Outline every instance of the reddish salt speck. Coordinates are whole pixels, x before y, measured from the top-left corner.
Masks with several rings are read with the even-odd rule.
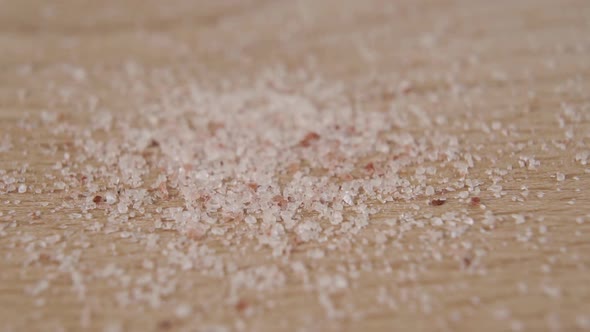
[[[345,129],[346,134],[351,135],[353,135],[357,133],[356,127],[354,126],[347,126]]]
[[[289,239],[289,243],[294,247],[296,247],[304,243],[306,241],[304,241],[297,235],[292,235]]]
[[[205,195],[200,195],[197,200],[202,203],[206,203],[207,202],[211,199],[210,195],[204,194]]]
[[[365,170],[371,173],[375,171],[375,167],[373,162],[368,162],[370,163],[367,163],[364,167]]]
[[[278,206],[282,208],[286,207],[288,202],[284,197],[280,195],[277,195],[273,197],[273,202],[275,202]]]
[[[193,240],[199,240],[205,237],[205,233],[203,230],[195,228],[191,228],[187,230],[187,233],[186,233],[189,238]]]
[[[433,206],[440,206],[446,203],[446,199],[434,199],[432,200],[431,200],[430,204]]]
[[[320,139],[320,135],[314,132],[310,132],[299,142],[299,146],[305,147],[309,147],[312,143]]]
[[[443,195],[448,193],[449,191],[447,189],[443,188],[444,189],[436,190],[435,193],[438,194]]]
[[[345,173],[347,174],[342,174],[337,177],[342,181],[350,181],[354,180],[354,177],[349,173]]]
[[[151,139],[149,144],[148,147],[151,148],[155,148],[160,146],[160,144],[157,140],[153,139]]]
[[[103,198],[101,197],[103,196],[98,195],[93,198],[93,202],[97,204],[101,203]]]
[[[252,182],[248,184],[248,187],[254,191],[258,191],[257,190],[260,186],[257,184]]]
[[[381,95],[383,100],[388,101],[392,101],[394,98],[395,100],[396,95],[394,91],[386,90],[381,93]]]
[[[290,165],[286,168],[287,173],[292,174],[300,170],[300,165],[296,163],[294,163]]]
[[[481,201],[480,197],[472,197],[470,201],[470,204],[473,206],[478,206],[481,202]]]
[[[212,135],[214,135],[216,134],[218,130],[222,129],[226,125],[222,124],[224,123],[212,121],[208,123],[207,127],[209,131]]]
[[[167,319],[160,321],[158,324],[158,329],[161,330],[168,330],[172,328],[172,321],[171,321]]]
[[[466,268],[471,266],[472,262],[472,258],[469,256],[464,256],[462,259],[463,266],[466,267]]]
[[[46,253],[40,253],[38,257],[40,263],[45,264],[53,263],[54,262],[53,257]]]
[[[400,84],[400,92],[403,94],[408,94],[414,90],[414,86],[409,82],[407,81],[405,81]]]
[[[169,198],[169,191],[168,191],[166,182],[162,182],[158,187],[158,192],[159,190],[160,196],[161,198],[165,199]]]
[[[240,299],[235,305],[235,309],[239,312],[243,312],[249,307],[249,303],[244,299]]]

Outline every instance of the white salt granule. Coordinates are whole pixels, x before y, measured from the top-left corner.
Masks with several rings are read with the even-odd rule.
[[[435,191],[433,187],[432,186],[428,186],[425,191],[425,193],[427,196],[431,196],[434,195]]]
[[[111,192],[107,192],[105,195],[105,200],[107,204],[111,205],[117,202],[117,198],[116,195]]]
[[[580,164],[584,166],[589,164],[590,156],[590,151],[582,151],[584,152],[580,152],[575,155],[575,161],[579,162]]]
[[[502,191],[503,187],[501,185],[497,184],[494,184],[488,187],[489,192],[490,191],[493,192],[495,197],[498,198],[502,197],[501,196]]]
[[[128,205],[123,202],[119,202],[117,205],[117,211],[122,214],[124,214],[128,212]]]
[[[560,182],[564,181],[566,178],[565,174],[559,172],[557,173],[556,174],[556,180]]]
[[[510,324],[510,326],[511,330],[515,332],[519,332],[524,330],[524,325],[521,321],[517,320],[513,320]]]
[[[22,193],[21,194],[26,192],[27,190],[27,186],[24,184],[20,184],[18,187],[18,193]]]
[[[247,216],[246,216],[244,220],[247,224],[252,225],[256,224],[257,220],[256,218],[250,215],[249,215]]]
[[[192,309],[190,305],[186,304],[181,304],[176,307],[175,312],[176,317],[183,319],[187,318],[191,315],[192,311]]]
[[[49,281],[46,279],[42,279],[36,284],[28,289],[28,293],[35,296],[43,292],[49,288]]]
[[[103,330],[103,332],[121,332],[124,330],[122,324],[119,322],[107,322]]]
[[[347,204],[350,206],[354,204],[353,203],[351,195],[347,192],[343,195],[343,196],[342,200]]]
[[[552,298],[559,298],[561,295],[561,290],[559,287],[547,285],[544,285],[541,287],[543,292],[548,296]]]
[[[576,323],[579,328],[586,330],[590,330],[590,315],[581,315],[581,314],[576,316]]]
[[[333,214],[331,219],[330,220],[331,224],[336,225],[340,225],[338,224],[342,223],[343,219],[342,213],[338,211],[335,211]]]
[[[522,224],[526,222],[526,219],[524,215],[518,214],[512,214],[512,217],[517,225]]]
[[[510,310],[506,308],[499,308],[495,310],[494,309],[493,314],[494,318],[498,320],[507,320],[511,315]]]

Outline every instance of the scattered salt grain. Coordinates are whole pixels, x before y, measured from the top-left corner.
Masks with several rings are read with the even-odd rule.
[[[582,315],[577,315],[576,318],[576,323],[579,328],[586,330],[590,330],[590,316]]]
[[[526,219],[524,215],[518,214],[512,214],[512,217],[517,225],[522,224],[526,222]]]
[[[111,192],[107,192],[105,195],[105,200],[107,204],[111,205],[117,202],[117,198],[116,195]]]
[[[120,332],[124,331],[122,324],[119,322],[108,322],[105,326],[103,332]]]
[[[119,213],[124,214],[128,212],[128,205],[123,202],[119,202],[117,205],[117,209]]]
[[[575,155],[575,160],[584,166],[589,164],[590,156],[590,151],[582,151],[584,152],[580,152]]]
[[[498,308],[500,309],[496,309],[493,313],[495,319],[498,320],[505,320],[509,318],[510,318],[511,314],[509,310],[506,308]]]
[[[546,285],[543,285],[542,287],[542,291],[548,296],[552,298],[559,298],[561,295],[561,289],[558,287]]]
[[[557,173],[556,174],[556,180],[560,182],[564,181],[566,178],[565,174],[559,172]]]
[[[190,305],[186,304],[181,304],[176,307],[175,312],[176,317],[183,319],[187,318],[191,315],[192,311],[192,309]]]
[[[36,284],[28,289],[28,293],[35,296],[43,292],[49,288],[49,283],[47,279],[42,279]]]
[[[452,123],[444,115],[434,115],[413,106],[389,112],[356,111],[356,106],[344,101],[341,89],[322,88],[321,80],[305,78],[304,86],[291,86],[276,76],[239,89],[229,84],[222,92],[192,84],[185,90],[170,71],[157,79],[162,95],[152,96],[140,65],[128,65],[123,78],[113,80],[116,87],[130,87],[129,98],[150,99],[122,114],[96,108],[101,104],[96,96],[85,105],[93,120],[86,126],[69,123],[66,114],[42,113],[40,122],[68,138],[58,145],[47,144],[47,153],[61,159],[44,176],[46,183],[23,184],[26,165],[20,165],[20,174],[0,170],[0,193],[36,191],[64,196],[50,212],[68,215],[77,222],[59,224],[60,236],[38,237],[19,228],[20,214],[13,210],[0,224],[0,236],[16,234],[12,248],[24,247],[33,263],[63,272],[81,299],[92,283],[103,277],[121,290],[114,298],[121,307],[133,305],[170,308],[177,319],[200,318],[201,308],[176,303],[172,294],[196,287],[195,278],[185,278],[186,273],[230,279],[230,295],[218,294],[241,317],[265,312],[274,305],[269,294],[288,283],[314,293],[329,319],[360,317],[349,297],[364,274],[385,275],[414,283],[424,277],[431,262],[444,263],[451,255],[456,256],[464,272],[485,274],[486,261],[480,258],[495,249],[486,235],[512,218],[518,226],[509,236],[523,242],[514,246],[539,246],[550,241],[547,225],[531,222],[539,215],[525,207],[526,214],[504,214],[502,205],[526,205],[536,191],[529,180],[541,166],[541,161],[521,153],[537,147],[541,150],[574,148],[586,151],[585,143],[517,139],[522,133],[518,124],[472,118],[456,125],[467,132],[481,127],[498,150],[485,149],[485,142],[474,142],[467,136],[453,136],[431,128],[434,123]],[[433,294],[420,290],[416,294],[403,287],[390,294],[383,283],[378,299],[392,309],[403,306],[428,313],[438,306]],[[85,249],[90,248],[107,257],[125,252],[115,242],[144,246],[139,258],[130,257],[142,273],[130,273],[129,268],[98,260],[96,271],[87,272]],[[520,321],[513,321],[508,307],[495,312],[494,317],[509,321],[513,330],[524,329]],[[77,94],[77,87],[61,87],[56,95],[66,101]],[[70,67],[70,75],[83,82],[91,75],[85,69]],[[566,138],[573,140],[579,133],[569,127],[569,117],[560,117],[559,123],[567,129]],[[410,98],[417,86],[407,82],[394,92]],[[49,279],[27,288],[30,294],[40,294],[49,287]],[[91,247],[90,235],[112,239],[108,245]],[[554,299],[561,294],[560,288],[543,286],[543,292]],[[555,269],[556,260],[540,266],[547,278]],[[578,152],[574,161],[587,166],[589,153]],[[457,97],[469,97],[469,89],[454,84]],[[451,320],[461,320],[467,313],[457,310],[448,315]],[[416,242],[403,240],[411,231],[418,234]],[[252,261],[255,251],[263,254],[264,262]],[[32,223],[39,222],[40,213],[28,213]],[[164,320],[159,328],[171,328],[173,320]],[[423,100],[442,101],[434,92]],[[255,292],[255,299],[242,297],[244,291]],[[565,173],[555,173],[558,182],[566,181]],[[527,293],[527,284],[518,284],[520,293]],[[514,158],[502,167],[501,156]],[[208,313],[214,304],[205,303],[202,311]],[[504,144],[506,138],[516,138],[517,144]],[[287,278],[284,269],[292,269],[294,276]],[[473,306],[480,303],[479,297],[471,297]],[[304,262],[294,261],[294,257],[305,257]],[[574,219],[582,225],[584,217]],[[536,231],[544,237],[535,238]]]
[[[353,203],[351,195],[349,193],[345,193],[343,197],[343,201],[350,206],[354,204]]]
[[[434,195],[435,191],[433,187],[432,186],[428,186],[425,191],[425,193],[427,196],[431,196]]]
[[[244,220],[247,224],[252,225],[256,224],[257,220],[256,218],[250,215],[249,215],[247,216],[246,216]]]
[[[510,326],[511,330],[515,332],[519,332],[524,330],[524,325],[521,321],[517,320],[513,320],[510,324]]]

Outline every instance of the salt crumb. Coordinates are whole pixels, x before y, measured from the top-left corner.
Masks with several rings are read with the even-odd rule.
[[[256,224],[257,221],[256,218],[250,215],[249,215],[245,217],[245,222],[250,225],[252,225]]]
[[[517,320],[513,320],[510,324],[510,327],[512,331],[516,332],[523,331],[524,329],[524,325],[521,321]]]
[[[576,323],[579,328],[586,330],[590,330],[590,316],[584,315],[577,315],[576,318]]]
[[[116,195],[111,192],[107,192],[105,195],[105,200],[107,204],[111,205],[117,202],[117,198]]]
[[[105,326],[103,331],[106,332],[121,332],[123,331],[123,327],[121,323],[117,322],[107,322],[107,323]]]
[[[18,187],[18,193],[20,193],[21,194],[26,192],[27,190],[27,186],[24,184],[20,184]]]
[[[432,186],[428,186],[425,191],[425,193],[427,196],[431,196],[434,195],[435,192],[433,187]]]
[[[526,219],[524,215],[518,214],[512,214],[512,217],[517,225],[522,224],[526,222]]]
[[[192,311],[192,309],[190,305],[186,304],[181,304],[176,307],[175,312],[176,317],[183,319],[187,318],[191,315]]]

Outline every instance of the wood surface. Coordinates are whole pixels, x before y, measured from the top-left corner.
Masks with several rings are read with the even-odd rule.
[[[427,229],[413,229],[400,241],[404,245],[381,254],[373,241],[377,232],[387,227],[376,219],[357,238],[367,257],[354,258],[332,252],[322,259],[309,258],[308,248],[294,253],[290,260],[303,262],[311,271],[333,273],[343,266],[356,265],[361,275],[330,299],[346,314],[331,318],[315,292],[307,292],[287,273],[287,283],[271,291],[244,291],[242,304],[227,303],[229,276],[203,275],[197,270],[172,270],[178,286],[157,305],[145,302],[123,306],[116,299],[126,286],[104,279],[93,281],[86,274],[114,263],[133,279],[145,273],[141,267],[145,259],[167,262],[165,250],[148,252],[139,241],[104,232],[88,233],[86,221],[71,220],[68,209],[50,212],[67,198],[64,193],[5,193],[0,195],[0,327],[8,331],[60,330],[211,331],[222,327],[252,331],[302,330],[373,331],[573,331],[590,329],[590,165],[583,165],[576,155],[590,149],[590,8],[588,0],[456,1],[341,1],[331,0],[271,1],[249,0],[219,1],[73,1],[0,0],[0,140],[10,139],[14,148],[0,153],[0,168],[10,173],[27,165],[26,183],[46,183],[44,176],[60,158],[43,153],[45,143],[67,150],[68,146],[47,127],[28,131],[26,123],[41,116],[42,111],[57,111],[71,123],[86,123],[93,113],[84,111],[88,95],[98,96],[102,108],[121,113],[138,105],[134,97],[117,88],[116,81],[131,62],[149,72],[168,71],[175,81],[194,80],[215,87],[226,81],[246,82],[275,67],[289,73],[305,67],[341,89],[361,109],[383,108],[394,97],[399,108],[419,106],[430,116],[444,115],[449,120],[436,128],[459,139],[459,144],[479,146],[479,155],[499,155],[495,165],[485,160],[470,171],[470,178],[489,179],[488,169],[514,167],[503,179],[503,197],[482,189],[481,202],[503,220],[492,229],[479,228],[426,252],[420,241]],[[30,290],[51,272],[43,260],[27,264],[32,250],[43,250],[39,241],[55,234],[62,235],[58,244],[45,246],[62,250],[85,280],[85,296],[80,295],[70,274],[56,273],[48,289],[33,296]],[[248,250],[239,258],[212,239],[207,244],[240,264],[240,269],[272,266],[277,263],[268,250]],[[470,207],[451,196],[443,206],[429,206],[425,200],[389,204],[383,218],[394,217],[413,208],[413,203],[436,214]],[[498,130],[485,133],[462,125],[471,122],[497,123],[501,129],[520,133],[518,137]],[[518,167],[520,155],[532,156],[541,163],[536,170]],[[376,300],[382,287],[398,302],[395,309]],[[482,257],[452,255],[468,241]],[[188,318],[177,313],[178,303],[188,304],[193,310]],[[164,74],[161,83],[146,92],[161,95],[166,86]],[[162,243],[181,235],[174,232],[159,231]],[[484,209],[469,210],[476,223],[484,219]],[[418,137],[425,126],[410,121],[407,125]],[[376,267],[385,261],[394,269],[391,275]],[[77,81],[75,68],[83,68],[88,76]],[[31,249],[25,236],[32,235],[37,246]],[[526,216],[526,221],[519,225],[511,215]],[[402,96],[390,97],[387,89],[402,91]],[[579,118],[568,118],[566,109],[573,109]],[[565,181],[557,181],[557,172],[565,174]],[[322,249],[321,242],[309,246]],[[103,223],[106,216],[95,215]]]

